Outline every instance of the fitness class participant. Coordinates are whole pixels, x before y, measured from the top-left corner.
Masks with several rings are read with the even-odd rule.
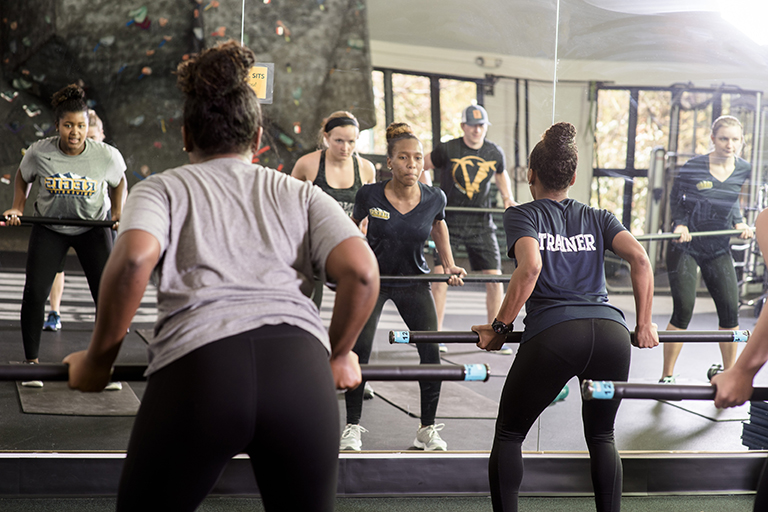
[[[717,389],[714,405],[720,408],[740,406],[751,398],[753,390],[753,381],[755,376],[768,360],[768,308],[764,307],[746,346],[732,367],[712,377],[711,382]],[[762,512],[768,509],[768,461],[764,466],[757,487],[757,493],[754,504],[754,512]],[[761,253],[765,256],[768,251],[768,210],[763,210],[758,216],[755,223],[756,234]]]
[[[696,269],[701,268],[701,274],[716,307],[720,330],[739,329],[738,308],[738,284],[731,253],[729,236],[692,237],[690,232],[742,229],[741,239],[752,238],[753,233],[741,214],[739,200],[741,189],[751,172],[751,164],[738,157],[744,142],[741,124],[734,116],[721,116],[713,123],[711,133],[714,150],[709,154],[692,158],[683,166],[674,182],[670,199],[670,206],[674,232],[681,234],[680,238],[668,244],[667,259],[670,287],[673,299],[673,313],[666,330],[686,330],[692,317],[699,277]],[[683,343],[665,343],[663,369],[660,382],[675,383],[674,368]],[[738,347],[733,343],[719,343],[724,364],[712,366],[707,374],[709,378],[717,372],[731,367],[735,361]]]
[[[511,190],[510,181],[505,165],[505,156],[502,148],[485,138],[490,123],[487,112],[482,106],[471,105],[462,111],[461,126],[463,136],[435,146],[425,160],[425,170],[433,169],[440,174],[440,186],[447,196],[447,207],[474,207],[489,208],[491,204],[490,190],[493,177],[502,197],[505,208],[515,205]],[[471,269],[486,274],[501,275],[501,260],[498,243],[495,232],[496,228],[490,213],[447,212],[445,221],[451,233],[451,246],[455,253],[463,243],[467,251]],[[502,301],[503,283],[486,283],[486,302],[488,323],[492,320]],[[438,329],[442,329],[446,301],[447,285],[435,282],[433,289],[438,317]],[[436,259],[434,273],[445,273],[444,269]],[[502,354],[512,354],[512,348],[505,345],[500,350]]]
[[[107,265],[97,321],[88,350],[68,355],[64,362],[70,364],[70,386],[84,391],[101,389],[109,379],[110,370],[154,268],[158,286],[158,317],[149,351],[148,383],[132,432],[117,498],[118,511],[196,510],[234,454],[248,453],[266,510],[332,511],[335,502],[339,431],[336,388],[345,389],[360,385],[360,368],[351,349],[378,296],[378,273],[375,258],[359,231],[335,201],[315,186],[251,163],[262,133],[260,109],[256,95],[245,80],[256,59],[252,51],[231,41],[207,50],[178,65],[178,84],[185,96],[182,135],[191,163],[150,177],[133,187],[114,251]],[[338,286],[333,318],[327,333],[310,298],[313,273],[321,268]]]
[[[336,111],[324,120],[318,136],[318,150],[303,156],[296,163],[290,175],[304,181],[311,181],[338,202],[350,217],[353,212],[355,196],[362,185],[375,182],[375,169],[372,163],[356,154],[355,147],[359,134],[359,125],[357,120],[351,113],[344,111]],[[324,280],[316,279],[313,300],[318,308],[321,308]]]
[[[35,204],[35,216],[90,220],[105,220],[111,202],[111,216],[116,228],[121,217],[125,166],[124,158],[115,147],[86,139],[89,126],[84,90],[74,84],[65,87],[53,95],[52,104],[56,121],[55,126],[59,134],[33,143],[25,153],[15,177],[13,207],[3,213],[10,225],[19,225],[32,183],[39,178],[40,185]],[[74,248],[86,276],[93,299],[98,304],[99,284],[102,272],[112,247],[112,237],[109,228],[97,228],[35,224],[31,230],[27,256],[26,275],[21,312],[21,326],[26,362],[37,363],[42,329],[45,319],[45,303],[55,277],[69,248]],[[32,387],[42,387],[42,381],[30,381],[23,384]]]
[[[637,316],[636,342],[639,347],[652,347],[658,344],[657,328],[651,321],[653,274],[645,250],[610,212],[589,207],[568,197],[569,188],[575,183],[578,154],[575,142],[575,128],[570,123],[558,123],[549,128],[530,154],[528,180],[534,201],[506,210],[504,217],[509,256],[518,260],[503,302],[493,324],[472,327],[480,336],[479,347],[488,350],[499,349],[523,305],[526,309],[525,328],[520,346],[503,388],[489,466],[493,511],[517,511],[518,492],[523,475],[522,444],[530,427],[571,378],[625,381],[628,375],[630,360],[630,336],[621,311],[608,303],[603,263],[605,250],[611,250],[630,264]],[[598,511],[619,511],[623,469],[614,442],[613,428],[619,401],[584,401],[582,409],[585,436],[591,459],[592,477]]]
[[[58,331],[61,327],[61,318],[60,311],[65,279],[64,270],[65,259],[63,259],[59,271],[56,275],[51,288],[49,299],[51,309],[43,325],[43,330],[48,331]],[[99,142],[103,142],[105,138],[102,121],[93,109],[88,109],[88,122],[87,138]],[[123,187],[123,205],[127,194],[127,187],[124,182]],[[124,174],[122,180],[125,181]]]
[[[404,123],[393,123],[387,129],[387,164],[392,173],[392,179],[364,186],[357,193],[352,219],[357,223],[368,217],[368,241],[377,258],[381,274],[389,276],[415,276],[430,273],[422,251],[430,234],[441,256],[444,267],[451,275],[449,285],[463,285],[464,269],[454,264],[448,231],[444,221],[445,197],[441,190],[424,185],[418,181],[423,169],[423,147],[410,126]],[[383,306],[388,300],[392,300],[410,330],[436,331],[437,325],[435,306],[428,282],[421,283],[389,284],[381,287],[376,305],[354,347],[361,363],[368,363],[375,334]],[[413,446],[426,450],[447,450],[447,443],[438,435],[444,424],[435,425],[435,420],[441,385],[439,381],[420,381],[421,421]],[[345,394],[347,423],[341,437],[340,446],[341,450],[361,450],[361,433],[368,431],[360,425],[363,399],[363,385]],[[440,364],[440,358],[437,344],[419,344],[417,347],[421,364]]]

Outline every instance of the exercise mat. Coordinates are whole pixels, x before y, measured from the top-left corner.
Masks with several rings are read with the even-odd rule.
[[[67,382],[46,381],[43,388],[31,388],[22,386],[20,381],[16,383],[23,412],[29,414],[72,415],[77,416],[136,416],[140,403],[139,399],[127,382],[122,382],[122,390],[104,391],[97,393],[85,393],[69,388]]]
[[[437,412],[437,418],[450,419],[496,419],[498,411],[498,402],[481,395],[465,386],[455,382],[442,382],[440,397]],[[377,381],[371,383],[377,399],[382,399],[414,417],[420,417],[420,391],[418,382],[389,382]]]

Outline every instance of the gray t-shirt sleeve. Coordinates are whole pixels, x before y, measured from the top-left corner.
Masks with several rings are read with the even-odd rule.
[[[170,213],[168,196],[163,192],[163,184],[150,178],[134,185],[123,209],[119,227],[118,238],[126,231],[134,229],[142,230],[149,233],[157,239],[161,246],[161,255],[169,245],[170,221]]]
[[[104,180],[113,188],[117,187],[122,179],[122,178],[127,167],[123,157],[119,150],[109,145],[106,145],[111,155],[111,160]]]

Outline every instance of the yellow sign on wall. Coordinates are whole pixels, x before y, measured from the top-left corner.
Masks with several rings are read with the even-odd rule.
[[[272,103],[274,75],[274,63],[258,63],[250,69],[248,77],[248,83],[256,93],[257,97],[261,103]]]

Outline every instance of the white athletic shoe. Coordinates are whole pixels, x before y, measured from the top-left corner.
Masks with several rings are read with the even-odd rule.
[[[440,343],[438,344],[439,352],[442,353],[446,353],[448,352],[448,348],[446,344],[444,343]]]
[[[44,386],[43,382],[39,380],[33,380],[31,381],[24,381],[20,384],[24,387],[35,388],[43,388]]]
[[[499,354],[506,355],[511,355],[513,354],[513,350],[511,346],[505,343],[502,347],[498,352]]]
[[[363,396],[364,400],[369,400],[374,398],[375,397],[375,393],[369,382],[366,382],[364,386],[364,394]]]
[[[108,384],[104,389],[106,391],[117,391],[122,390],[122,383],[119,381],[113,381]]]
[[[414,446],[425,451],[447,451],[447,444],[440,436],[438,432],[444,428],[446,424],[435,424],[437,425],[424,426],[420,426],[417,431],[417,435],[413,443]]]
[[[342,433],[340,443],[340,450],[345,450],[360,451],[362,446],[361,434],[369,431],[360,425],[351,424],[347,424]]]

